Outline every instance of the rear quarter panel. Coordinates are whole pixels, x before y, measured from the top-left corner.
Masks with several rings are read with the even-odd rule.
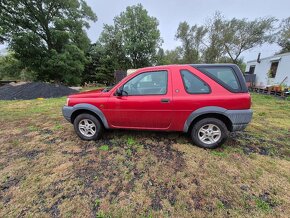
[[[185,123],[190,114],[197,109],[209,106],[215,106],[223,108],[230,110],[238,110],[249,109],[251,105],[250,94],[248,93],[233,93],[227,90],[219,84],[202,73],[196,69],[189,66],[176,66],[173,70],[173,106],[174,115],[172,125],[172,130],[182,131]],[[188,70],[193,73],[209,85],[211,89],[211,93],[207,94],[188,94],[185,89],[183,83],[180,73],[181,69]]]

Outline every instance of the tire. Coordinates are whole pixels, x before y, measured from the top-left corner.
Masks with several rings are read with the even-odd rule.
[[[83,140],[89,141],[92,140],[98,140],[101,135],[103,131],[103,127],[99,120],[94,116],[90,114],[89,114],[84,113],[77,116],[74,121],[74,127],[75,131],[79,137]]]
[[[191,132],[191,136],[193,141],[193,143],[202,148],[207,148],[211,149],[216,148],[220,146],[225,142],[228,137],[229,132],[225,124],[221,120],[214,118],[206,118],[197,122],[193,127]]]

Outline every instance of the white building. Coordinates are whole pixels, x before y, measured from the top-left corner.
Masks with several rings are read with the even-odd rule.
[[[252,74],[256,74],[256,87],[260,87],[263,88],[267,86],[284,84],[282,85],[285,85],[290,86],[290,52],[288,53],[287,53],[276,55],[269,57],[260,59],[260,61],[255,60],[247,62],[246,71],[248,73]]]

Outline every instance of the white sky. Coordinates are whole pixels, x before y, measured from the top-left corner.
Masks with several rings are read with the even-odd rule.
[[[173,49],[180,43],[174,39],[174,37],[179,23],[186,20],[190,25],[199,24],[203,24],[207,19],[213,15],[215,11],[220,11],[228,19],[235,18],[247,18],[250,20],[260,17],[273,16],[279,19],[290,17],[290,0],[217,0],[141,0],[137,1],[131,0],[107,0],[103,1],[91,0],[86,0],[98,17],[98,21],[91,24],[91,28],[88,30],[88,34],[92,42],[96,42],[102,30],[104,24],[113,24],[113,18],[126,9],[126,7],[140,3],[147,9],[150,16],[156,17],[159,21],[159,27],[164,44],[161,46],[165,49]],[[275,52],[279,51],[279,47],[276,45],[265,45],[260,48],[255,48],[248,52],[243,53],[244,61],[248,61],[256,58],[258,53],[261,52],[261,57],[265,57],[273,55]],[[0,50],[4,46],[0,45]]]

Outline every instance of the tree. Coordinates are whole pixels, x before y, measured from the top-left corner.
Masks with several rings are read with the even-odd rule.
[[[103,58],[108,60],[107,61],[111,62],[112,69],[117,70],[124,70],[128,68],[132,68],[130,58],[128,54],[126,54],[125,46],[123,40],[124,37],[121,31],[117,28],[111,25],[104,25],[104,30],[103,30],[99,39],[99,43],[103,48],[105,57]]]
[[[36,72],[36,76],[38,80],[48,81],[52,80],[60,82],[65,82],[69,84],[76,84],[80,79],[81,72],[86,62],[84,51],[89,48],[90,42],[84,29],[89,27],[89,21],[96,21],[96,16],[84,0],[68,0],[64,1],[60,0],[0,0],[0,39],[7,41],[10,47],[15,53],[15,57],[26,67]]]
[[[199,61],[199,51],[200,41],[201,37],[205,34],[203,27],[197,27],[197,25],[190,27],[188,23],[186,22],[181,22],[178,27],[176,35],[175,34],[176,39],[179,39],[182,43],[182,47],[183,58],[182,62],[187,63],[198,63]]]
[[[14,58],[12,53],[8,53],[8,54],[4,56],[0,56],[0,80],[3,79],[20,79],[22,69],[23,69],[20,62]]]
[[[159,24],[157,19],[153,17],[149,16],[147,10],[146,11],[140,3],[138,5],[127,7],[125,12],[123,12],[118,16],[114,18],[114,25],[105,25],[104,30],[101,35],[100,40],[101,44],[107,48],[111,48],[112,50],[111,56],[116,58],[115,65],[115,70],[119,70],[118,68],[126,69],[127,67],[132,68],[138,68],[143,67],[154,64],[156,61],[156,56],[157,50],[160,46],[162,41],[160,37],[160,32],[158,29]]]
[[[0,81],[1,79],[6,80],[26,80],[31,81],[35,79],[35,73],[25,68],[24,67],[21,62],[14,57],[14,53],[13,52],[9,52],[8,54],[4,56],[0,56]]]
[[[163,49],[160,49],[157,55],[157,65],[163,65],[176,64],[180,64],[184,63],[183,56],[183,51],[182,47],[177,47],[173,50],[166,50],[165,53]]]
[[[3,27],[0,26],[0,44],[1,44],[5,41],[4,34],[5,31],[4,31]]]
[[[181,40],[183,52],[183,62],[196,62],[217,63],[226,61],[238,64],[242,63],[240,56],[243,52],[267,42],[272,43],[273,41],[273,36],[272,32],[276,19],[272,18],[261,18],[250,21],[246,19],[236,19],[236,18],[229,20],[225,19],[220,12],[216,12],[212,18],[208,19],[206,24],[198,26],[194,24],[191,28],[188,23],[184,22],[180,24],[177,30],[176,38]]]
[[[224,49],[222,43],[222,39],[221,32],[222,34],[223,24],[224,18],[220,12],[215,12],[215,13],[212,18],[208,19],[207,23],[203,27],[207,30],[207,34],[205,34],[203,39],[202,40],[204,46],[203,51],[203,58],[204,62],[209,63],[219,63],[221,58],[224,56]]]
[[[223,21],[223,26],[221,42],[227,55],[230,57],[233,63],[238,63],[238,60],[241,54],[242,53],[254,47],[259,46],[267,42],[272,44],[273,40],[273,34],[271,33],[274,28],[274,22],[277,20],[269,16],[269,18],[262,18],[256,19],[252,21],[249,21],[245,19],[237,19],[235,18],[231,20],[227,20]]]
[[[103,84],[108,84],[106,85],[113,83],[114,77],[114,61],[110,55],[108,55],[108,50],[98,42],[96,43],[91,45],[91,46],[87,54],[87,57],[89,57],[89,61],[85,68],[82,78],[83,78],[83,82],[91,82],[96,81]]]
[[[223,16],[217,11],[212,18],[208,20],[206,24],[198,26],[199,25],[194,25],[191,27],[187,22],[183,22],[179,24],[176,35],[176,39],[179,39],[182,43],[183,56],[182,61],[184,63],[197,63],[201,62],[214,63],[219,62],[219,58],[223,56],[224,51],[220,42],[221,36],[222,24]]]
[[[290,52],[290,17],[289,17],[286,19],[282,20],[281,24],[280,25],[280,31],[278,33],[278,39],[277,41],[278,45],[282,47],[280,53]]]

